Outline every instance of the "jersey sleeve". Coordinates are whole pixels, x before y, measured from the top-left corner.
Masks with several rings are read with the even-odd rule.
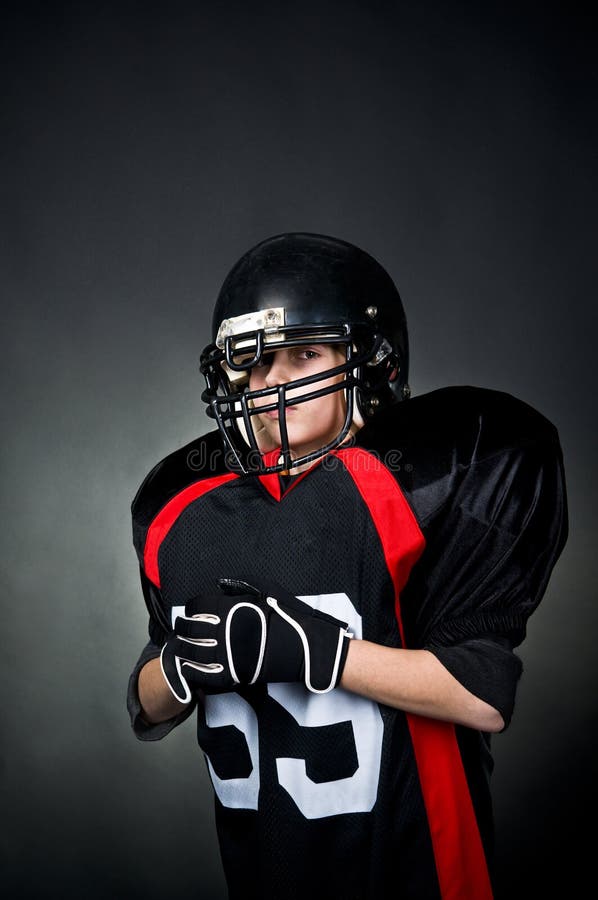
[[[190,483],[222,469],[224,458],[219,437],[216,432],[211,432],[198,438],[161,460],[145,477],[131,503],[133,544],[138,559],[141,589],[148,615],[148,629],[149,639],[134,667],[129,678],[127,694],[127,705],[133,731],[140,740],[159,740],[191,715],[196,706],[196,699],[179,715],[167,721],[152,725],[144,722],[138,691],[138,677],[143,666],[152,659],[158,657],[171,629],[169,618],[160,590],[148,577],[144,569],[144,551],[147,532],[154,518],[171,497]]]
[[[138,692],[138,681],[140,670],[151,660],[160,656],[161,646],[156,645],[150,640],[143,649],[129,678],[127,694],[127,706],[133,730],[138,739],[144,741],[152,741],[161,739],[190,716],[195,709],[196,701],[191,702],[180,714],[168,720],[154,724],[147,723],[143,718],[141,705]]]
[[[485,445],[483,418],[471,458],[466,466],[456,463],[451,497],[441,513],[430,522],[426,536],[427,544],[404,594],[406,617],[411,644],[429,649],[466,688],[501,712],[506,727],[513,713],[517,684],[522,672],[522,662],[514,650],[525,638],[528,619],[540,602],[567,537],[567,507],[562,455],[556,429],[535,412],[519,439],[495,448]]]
[[[148,625],[149,639],[142,651],[129,677],[127,696],[127,706],[133,730],[138,739],[144,741],[160,740],[190,716],[196,706],[196,698],[191,702],[188,707],[175,717],[159,723],[151,724],[144,720],[138,691],[138,682],[141,669],[151,660],[159,657],[169,630],[165,617],[159,589],[149,580],[140,565],[140,577],[142,590],[149,616]]]

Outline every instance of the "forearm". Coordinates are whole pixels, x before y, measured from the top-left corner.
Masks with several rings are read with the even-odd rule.
[[[470,692],[457,681],[430,651],[390,648],[367,641],[353,639],[350,644],[341,682],[342,687],[357,694],[405,711],[466,726],[488,732],[500,732],[504,726],[503,719],[496,709]]]
[[[149,724],[159,723],[175,717],[186,709],[186,705],[177,701],[170,690],[163,676],[159,658],[155,658],[146,663],[139,673],[138,684],[138,693],[143,713],[143,719]]]

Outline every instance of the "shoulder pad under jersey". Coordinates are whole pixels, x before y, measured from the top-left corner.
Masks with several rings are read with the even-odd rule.
[[[197,438],[168,455],[154,466],[146,476],[132,501],[131,508],[133,523],[133,540],[138,552],[142,547],[148,526],[159,511],[170,499],[186,487],[202,479],[228,471],[225,464],[225,453],[220,433],[215,430]]]
[[[559,438],[555,426],[533,407],[508,393],[470,386],[454,386],[419,395],[400,403],[366,423],[356,436],[356,444],[376,454],[394,474],[406,494],[420,523],[425,524],[435,512],[453,497],[463,473],[473,465],[501,456],[510,456],[533,448],[534,453],[551,457],[560,454]]]

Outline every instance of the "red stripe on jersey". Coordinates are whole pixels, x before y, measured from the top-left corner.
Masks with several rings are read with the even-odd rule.
[[[376,456],[360,448],[349,448],[333,452],[340,458],[352,477],[371,514],[382,543],[384,553],[388,568],[392,576],[397,600],[408,578],[413,566],[423,551],[425,544],[425,540],[413,513],[396,480]]]
[[[156,586],[160,588],[160,576],[158,562],[158,556],[161,544],[176,520],[188,505],[198,498],[223,484],[239,477],[236,473],[227,473],[193,483],[170,499],[155,517],[148,528],[144,550],[144,567],[146,575]]]
[[[485,855],[453,725],[413,714],[407,714],[431,836],[442,900],[491,900],[492,892]],[[335,452],[348,470],[368,507],[380,538],[386,561],[395,588],[395,609],[402,640],[405,645],[399,598],[413,565],[424,549],[425,541],[413,514],[395,478],[375,456],[358,447]]]
[[[280,502],[281,496],[281,490],[279,478],[277,473],[263,474],[258,476],[259,480],[268,493],[276,500]],[[280,458],[280,448],[276,448],[263,454],[263,463],[267,466],[273,466],[277,465]]]

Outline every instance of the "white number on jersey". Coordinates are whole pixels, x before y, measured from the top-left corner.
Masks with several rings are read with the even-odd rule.
[[[317,783],[308,778],[305,759],[278,757],[276,763],[279,782],[306,818],[319,818],[338,814],[368,811],[374,806],[377,793],[384,724],[377,703],[339,689],[320,695],[308,692],[302,684],[268,684],[268,694],[290,713],[302,728],[320,727],[349,721],[352,727],[358,766],[352,777]],[[220,779],[208,761],[214,788],[222,804],[227,807],[257,809],[259,788],[259,739],[257,718],[250,704],[235,692],[207,696],[205,705],[206,721],[210,728],[233,724],[242,731],[246,739],[253,766],[251,774],[248,778]],[[345,593],[299,597],[304,602],[346,621],[357,639],[362,636],[362,619]]]

